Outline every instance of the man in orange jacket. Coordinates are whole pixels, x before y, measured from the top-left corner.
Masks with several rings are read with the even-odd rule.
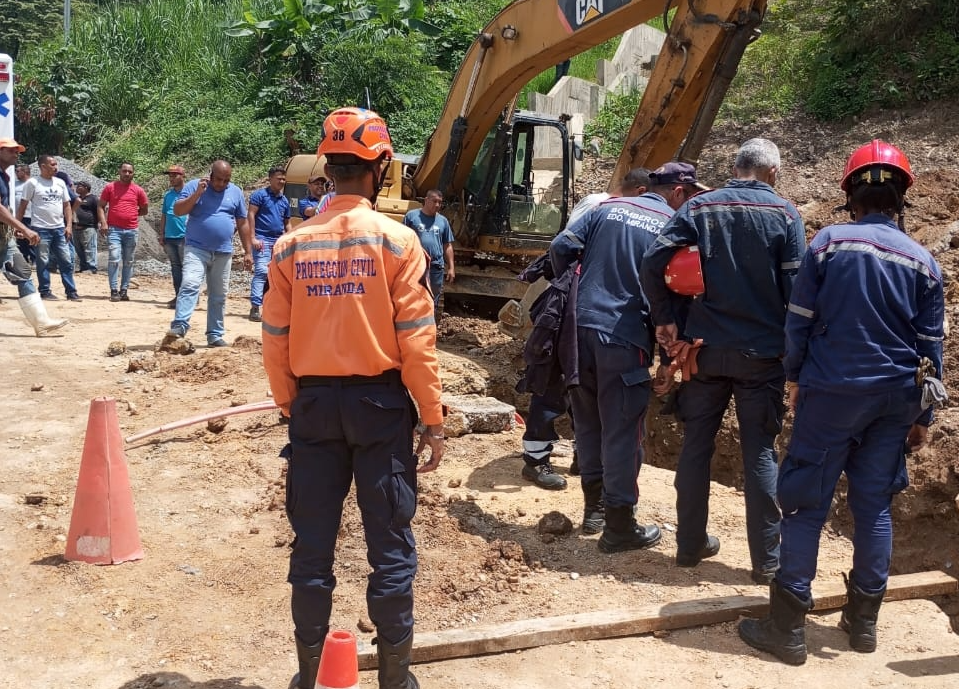
[[[343,107],[327,116],[318,153],[327,157],[326,174],[336,182],[337,193],[326,212],[310,219],[276,241],[262,315],[264,363],[277,406],[290,418],[286,510],[295,535],[288,579],[292,586],[292,606],[299,670],[290,687],[313,689],[332,608],[334,550],[344,502],[354,478],[372,570],[367,591],[369,615],[376,627],[380,689],[419,689],[409,667],[413,636],[413,583],[417,563],[410,523],[416,509],[416,474],[436,469],[444,453],[444,439],[433,308],[426,257],[414,232],[371,208],[382,181],[382,167],[394,155],[386,124],[374,111]],[[410,392],[425,426],[416,452],[430,447],[430,460],[417,469],[412,440],[416,418]]]

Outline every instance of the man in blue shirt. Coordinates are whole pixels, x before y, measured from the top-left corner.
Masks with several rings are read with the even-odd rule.
[[[179,292],[182,281],[186,226],[187,215],[176,215],[172,209],[184,186],[185,170],[181,165],[172,165],[167,170],[170,187],[166,192],[163,199],[160,221],[159,239],[170,262],[171,274],[175,292],[175,297],[167,304],[170,309],[176,309],[176,296]]]
[[[298,212],[300,217],[305,220],[314,216],[326,189],[326,179],[321,175],[314,175],[307,180],[307,195],[298,201]]]
[[[212,164],[209,177],[192,180],[184,185],[173,207],[174,215],[188,215],[186,228],[182,283],[177,296],[176,313],[165,339],[167,343],[185,336],[190,326],[190,319],[196,306],[202,281],[206,278],[208,294],[206,338],[209,347],[229,346],[225,339],[224,314],[231,270],[234,231],[239,231],[243,246],[250,246],[249,228],[246,222],[247,208],[242,191],[231,182],[232,168],[228,162],[219,159]],[[248,252],[244,257],[244,268],[252,269],[252,255]]]
[[[285,170],[281,167],[274,167],[269,170],[269,186],[252,192],[249,203],[246,235],[251,238],[251,246],[244,244],[245,253],[253,256],[253,276],[251,284],[249,321],[260,322],[264,290],[267,285],[267,273],[276,240],[290,229],[290,203],[284,193],[286,181]]]
[[[776,500],[777,457],[773,444],[782,427],[784,374],[781,358],[785,348],[784,325],[791,288],[806,246],[803,222],[795,207],[773,191],[781,163],[778,147],[770,140],[755,138],[742,144],[734,162],[735,178],[720,188],[694,196],[676,212],[643,259],[642,284],[651,306],[657,341],[670,349],[684,336],[697,347],[691,356],[698,357],[698,371],[678,390],[677,418],[686,424],[675,479],[677,498],[676,565],[690,568],[719,553],[720,541],[707,533],[710,469],[717,434],[731,397],[735,399],[743,461],[747,535],[754,583],[769,584],[778,565],[780,512]],[[674,302],[666,285],[664,271],[675,254],[684,246],[698,246],[705,292],[691,302],[683,333],[679,331]]]
[[[443,204],[442,192],[436,189],[428,191],[424,199],[423,208],[409,211],[404,218],[404,224],[414,230],[430,259],[430,286],[434,299],[434,311],[438,310],[443,287],[444,278],[451,283],[455,280],[455,270],[453,248],[454,237],[449,222],[439,211]]]
[[[649,307],[639,281],[643,257],[680,204],[696,191],[698,183],[693,165],[673,161],[650,173],[650,190],[640,196],[613,198],[601,203],[555,237],[549,248],[553,272],[562,275],[577,258],[581,261],[575,308],[578,355],[579,384],[570,391],[584,503],[584,524],[588,531],[602,527],[598,548],[606,554],[655,546],[662,538],[657,525],[638,525],[632,511],[638,501],[637,481],[643,458],[642,442],[651,385],[649,370],[653,348]]]

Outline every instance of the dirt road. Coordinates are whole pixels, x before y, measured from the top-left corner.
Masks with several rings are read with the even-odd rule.
[[[283,462],[276,457],[285,435],[273,412],[233,417],[219,434],[198,426],[168,433],[125,447],[145,558],[139,562],[101,567],[62,560],[91,398],[102,395],[116,397],[123,436],[191,415],[267,398],[267,385],[259,360],[259,326],[244,319],[249,305],[238,295],[228,301],[227,339],[236,346],[218,351],[201,346],[190,356],[155,355],[153,349],[170,321],[168,281],[143,277],[129,304],[108,302],[105,276],[81,276],[82,303],[53,302],[50,312],[73,319],[61,337],[36,339],[21,318],[12,287],[0,284],[0,336],[5,358],[5,398],[0,426],[0,551],[5,565],[0,572],[0,687],[81,686],[96,689],[163,687],[284,689],[295,666],[285,573],[290,535],[282,510]],[[422,564],[416,585],[418,630],[425,631],[735,594],[764,595],[749,581],[741,493],[734,487],[714,485],[711,528],[723,541],[720,555],[692,571],[674,567],[672,473],[649,465],[641,473],[640,517],[665,527],[664,542],[649,552],[611,556],[598,553],[592,539],[574,533],[546,543],[535,528],[540,516],[557,509],[578,525],[582,502],[577,489],[547,493],[520,479],[520,429],[505,433],[452,438],[444,465],[423,480],[415,528]],[[855,686],[952,687],[959,669],[959,642],[945,614],[931,601],[888,603],[881,614],[879,654],[861,655],[849,651],[835,613],[809,618],[810,661],[804,668],[787,668],[755,653],[738,640],[733,623],[654,636],[566,644],[513,653],[432,663],[416,670],[424,686],[471,689],[509,687],[545,688],[676,686],[759,687]],[[489,342],[489,324],[462,320],[445,330],[443,360],[449,386],[483,387],[482,378],[511,365],[508,345]],[[339,542],[334,624],[354,631],[366,621],[364,595],[367,568],[356,510],[350,507]],[[849,566],[849,541],[838,529],[825,533],[819,579],[835,582]],[[564,471],[571,457],[568,442],[561,445],[557,464]],[[110,358],[107,346],[122,341],[128,352]],[[375,687],[375,674],[363,672],[362,686]]]

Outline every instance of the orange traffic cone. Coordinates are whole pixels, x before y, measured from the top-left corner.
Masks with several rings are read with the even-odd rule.
[[[323,648],[316,680],[315,689],[359,689],[357,642],[355,635],[345,630],[332,630],[327,634]]]
[[[66,560],[78,560],[95,564],[115,564],[144,558],[144,554],[140,543],[134,506],[116,408],[116,401],[112,398],[98,397],[91,401],[86,434],[65,555]]]

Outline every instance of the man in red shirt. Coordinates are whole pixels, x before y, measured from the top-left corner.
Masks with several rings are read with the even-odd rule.
[[[112,302],[129,301],[127,292],[132,275],[134,257],[137,244],[139,217],[146,215],[148,207],[147,195],[141,187],[133,182],[134,168],[131,163],[125,162],[119,166],[118,180],[107,184],[100,196],[98,207],[99,229],[101,236],[107,237],[109,243],[108,276]],[[122,263],[122,271],[120,277],[119,290],[117,278]]]

